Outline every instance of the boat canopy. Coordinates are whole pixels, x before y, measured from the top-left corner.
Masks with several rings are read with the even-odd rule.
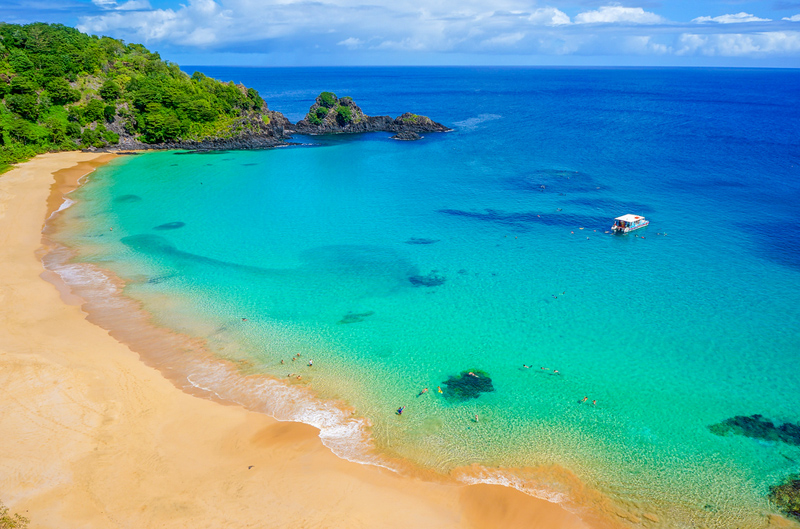
[[[643,220],[645,218],[642,216],[635,215],[629,214],[627,214],[616,218],[615,220],[627,222],[631,223],[635,222],[639,220]]]

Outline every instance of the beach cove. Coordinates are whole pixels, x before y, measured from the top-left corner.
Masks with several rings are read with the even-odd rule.
[[[31,519],[30,527],[335,527],[546,527],[581,528],[588,527],[576,517],[557,506],[505,487],[485,485],[461,486],[431,483],[339,459],[320,443],[317,430],[304,424],[278,422],[264,415],[188,395],[173,386],[159,372],[143,364],[135,353],[86,319],[75,299],[42,279],[41,234],[55,173],[61,189],[67,189],[110,156],[82,152],[42,155],[0,176],[0,242],[3,276],[0,291],[0,373],[4,390],[0,396],[0,488],[5,505]]]

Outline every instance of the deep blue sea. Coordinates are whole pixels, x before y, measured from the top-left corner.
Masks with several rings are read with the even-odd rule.
[[[199,340],[210,357],[171,351],[193,385],[286,419],[301,420],[321,427],[323,440],[343,457],[404,469],[427,469],[464,481],[496,481],[563,504],[591,520],[650,527],[767,527],[769,487],[800,471],[800,438],[718,425],[733,417],[759,414],[776,425],[800,422],[800,71],[728,69],[334,68],[201,68],[206,75],[255,87],[270,106],[294,122],[302,118],[322,90],[350,97],[369,115],[422,114],[455,129],[414,142],[392,141],[387,132],[352,136],[296,137],[297,146],[268,150],[203,154],[159,152],[119,158],[92,174],[59,217],[57,239],[76,255],[60,270],[75,285],[114,276],[125,281],[124,296],[139,303],[157,325]],[[626,236],[608,234],[613,218],[628,212],[648,217],[650,226]]]

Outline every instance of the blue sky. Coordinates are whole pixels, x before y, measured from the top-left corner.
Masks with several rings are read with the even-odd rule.
[[[322,65],[479,65],[692,66],[800,67],[800,0],[630,0],[623,3],[594,0],[325,0],[2,0],[0,20],[13,23],[56,22],[77,27],[85,32],[110,36],[144,44],[167,59],[185,65],[307,66]]]

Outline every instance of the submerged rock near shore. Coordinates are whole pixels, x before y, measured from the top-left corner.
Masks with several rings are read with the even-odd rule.
[[[393,138],[406,140],[419,139],[419,132],[445,132],[451,129],[426,117],[408,112],[394,119],[389,116],[367,116],[362,110],[350,97],[339,98],[331,92],[322,92],[311,107],[305,118],[290,128],[295,132],[309,135],[372,132],[393,132],[398,134]]]

